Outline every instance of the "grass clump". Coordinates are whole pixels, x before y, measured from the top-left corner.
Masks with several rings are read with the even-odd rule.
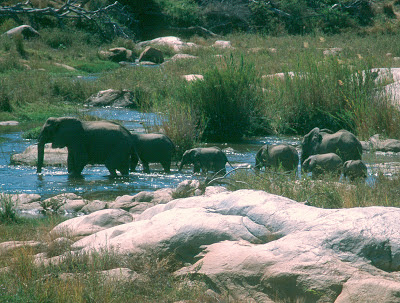
[[[232,177],[233,182],[230,182],[230,189],[235,190],[243,188],[262,190],[274,194],[281,195],[299,202],[304,202],[310,205],[323,208],[348,208],[357,207],[380,206],[400,207],[399,195],[400,181],[400,176],[396,176],[391,178],[378,174],[373,185],[363,182],[348,182],[344,180],[340,181],[338,177],[328,176],[322,180],[313,180],[305,175],[299,179],[294,173],[290,175],[278,173],[268,170],[264,173],[256,174],[252,171],[248,170],[241,170],[236,172]]]
[[[243,58],[237,63],[232,55],[230,58],[223,58],[218,62],[218,66],[207,71],[204,76],[204,80],[198,80],[188,84],[181,90],[179,95],[177,95],[178,105],[183,104],[190,107],[191,111],[201,118],[205,123],[202,133],[202,140],[216,142],[231,142],[240,141],[244,136],[257,131],[256,127],[256,121],[263,120],[261,91],[258,78],[252,65],[244,62]],[[268,129],[268,122],[264,120],[263,128]]]
[[[271,112],[278,113],[279,120],[275,120],[276,129],[278,133],[304,134],[314,127],[326,128],[336,131],[340,129],[346,129],[363,137],[369,137],[371,133],[394,132],[392,121],[400,121],[399,112],[394,110],[394,106],[390,101],[381,91],[380,84],[375,81],[376,76],[371,71],[371,66],[363,62],[356,66],[346,64],[335,55],[321,60],[309,56],[298,58],[299,65],[297,71],[285,74],[284,80],[278,79],[268,82],[268,97],[272,108]]]
[[[2,298],[7,298],[7,302],[63,302],[125,302],[129,301],[142,302],[173,302],[181,300],[192,300],[196,302],[210,302],[205,294],[206,290],[205,284],[193,282],[189,283],[185,277],[177,277],[172,273],[182,266],[174,257],[154,257],[137,255],[133,256],[121,255],[112,250],[87,253],[65,253],[58,264],[52,264],[45,266],[34,262],[32,250],[26,248],[14,251],[12,260],[8,264],[8,272],[0,272],[0,284],[2,288]],[[106,271],[112,269],[127,270],[132,273],[131,279],[120,276],[108,276]]]
[[[16,222],[19,220],[18,219],[15,207],[15,203],[12,199],[12,195],[2,194],[0,196],[0,223],[5,223]]]

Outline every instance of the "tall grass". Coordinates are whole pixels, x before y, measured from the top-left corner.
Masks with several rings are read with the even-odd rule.
[[[250,133],[255,130],[256,121],[262,120],[262,109],[263,103],[261,97],[261,89],[257,75],[254,68],[251,64],[245,62],[243,58],[238,60],[231,56],[228,58],[222,58],[216,67],[210,69],[204,75],[204,80],[194,81],[186,85],[176,96],[178,104],[183,104],[189,106],[194,113],[205,121],[205,127],[201,140],[223,142],[230,142],[239,141],[245,135]],[[261,126],[267,129],[268,124]]]
[[[15,202],[12,200],[11,195],[1,194],[0,197],[0,223],[5,223],[16,222],[18,219],[15,207]]]
[[[230,182],[230,189],[235,190],[241,188],[245,188],[261,190],[274,194],[284,196],[299,202],[306,202],[310,205],[323,208],[345,208],[375,206],[400,207],[400,202],[399,198],[400,190],[400,176],[389,178],[380,174],[377,176],[373,185],[363,182],[348,182],[345,180],[339,183],[339,178],[330,176],[321,180],[312,180],[308,177],[303,177],[299,179],[294,174],[290,175],[282,174],[267,170],[265,173],[257,174],[249,170],[239,170],[232,177],[234,182]]]
[[[173,302],[181,300],[191,300],[197,302],[210,302],[210,298],[206,296],[206,289],[205,284],[188,281],[185,277],[176,277],[172,273],[183,265],[172,257],[157,258],[153,256],[132,256],[120,255],[111,250],[91,253],[66,253],[58,264],[43,265],[34,261],[34,251],[26,247],[14,251],[9,261],[7,271],[0,271],[0,282],[2,293],[0,302],[133,302]],[[128,268],[134,274],[130,280],[119,277],[107,278],[103,271],[117,268]]]
[[[268,89],[267,98],[274,112],[279,119],[275,119],[276,130],[280,133],[289,133],[304,134],[314,127],[326,128],[336,131],[340,129],[347,129],[362,137],[368,138],[373,133],[385,133],[392,136],[400,130],[393,121],[400,121],[400,115],[388,98],[382,93],[380,84],[375,82],[375,77],[371,70],[371,66],[365,62],[361,62],[357,65],[346,64],[336,56],[327,57],[320,61],[315,60],[312,56],[299,56],[298,67],[295,72],[285,74],[284,80],[278,79],[267,81]]]

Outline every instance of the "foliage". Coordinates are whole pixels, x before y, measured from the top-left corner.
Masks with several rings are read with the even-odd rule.
[[[269,170],[257,174],[250,170],[240,170],[233,174],[230,189],[235,190],[243,188],[256,189],[279,195],[284,196],[299,202],[304,202],[310,205],[323,208],[345,208],[375,206],[383,206],[400,207],[400,202],[398,198],[400,185],[400,175],[389,178],[381,174],[377,174],[374,184],[359,181],[349,182],[343,179],[340,183],[338,177],[328,176],[322,180],[313,180],[309,177],[304,175],[299,178],[293,174],[285,174],[279,173]]]
[[[379,93],[380,84],[374,81],[376,76],[371,72],[371,67],[364,62],[359,62],[357,67],[346,64],[335,56],[329,56],[319,61],[310,55],[298,57],[298,72],[286,74],[283,81],[271,81],[268,96],[274,112],[280,112],[278,124],[285,129],[279,129],[278,132],[304,134],[315,127],[326,128],[336,131],[340,129],[346,129],[360,135],[367,137],[374,133],[381,132],[390,128],[385,122],[399,121],[400,117],[384,94]]]
[[[1,193],[0,200],[0,223],[15,222],[18,220],[18,219],[15,208],[15,203],[10,195],[2,194]]]
[[[2,300],[6,302],[123,302],[131,301],[140,302],[176,301],[185,300],[200,302],[208,302],[205,294],[206,288],[200,283],[193,282],[189,283],[185,277],[176,277],[173,273],[180,263],[172,256],[160,258],[149,255],[143,256],[133,255],[121,256],[111,249],[90,253],[65,253],[59,262],[45,266],[36,264],[33,257],[34,251],[28,248],[23,248],[13,252],[13,258],[7,258],[8,271],[0,272],[0,284],[2,288]],[[101,271],[116,268],[128,268],[135,276],[131,279],[118,279],[108,278]]]
[[[205,73],[204,80],[199,80],[188,84],[180,93],[177,97],[180,103],[189,105],[193,112],[203,119],[206,123],[202,137],[202,139],[207,141],[232,142],[241,140],[244,135],[248,134],[253,130],[253,126],[252,122],[261,116],[261,108],[262,104],[260,91],[258,88],[258,78],[254,71],[253,66],[244,62],[243,57],[238,64],[233,57],[222,59],[217,67],[213,68]]]

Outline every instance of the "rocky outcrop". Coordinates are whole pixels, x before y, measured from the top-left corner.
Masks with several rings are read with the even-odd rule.
[[[147,46],[142,52],[139,57],[138,61],[141,62],[154,62],[152,63],[160,64],[164,62],[164,58],[163,53],[159,50],[153,47],[149,46]]]
[[[137,44],[138,47],[145,47],[153,45],[158,45],[167,46],[174,50],[174,51],[179,52],[186,49],[190,48],[197,47],[197,45],[193,43],[189,42],[184,42],[180,39],[178,37],[170,36],[165,36],[167,37],[162,37],[151,40],[143,41]]]
[[[68,153],[67,148],[55,149],[51,148],[51,142],[45,145],[44,157],[44,161],[43,166],[66,166]],[[10,163],[14,165],[24,165],[37,166],[37,157],[38,153],[37,149],[37,145],[31,145],[25,149],[25,151],[19,154],[15,154],[11,156]]]
[[[376,134],[369,139],[370,149],[377,151],[388,152],[400,152],[400,140],[392,139],[380,139],[380,135]]]
[[[232,49],[234,48],[231,43],[230,41],[218,40],[214,42],[213,47],[217,48],[226,49]]]
[[[53,234],[61,235],[71,237],[77,237],[90,235],[103,230],[119,225],[128,223],[133,221],[133,217],[127,212],[121,209],[104,209],[85,216],[77,217],[63,222],[55,227],[52,231]]]
[[[109,60],[115,62],[127,61],[130,62],[135,60],[135,58],[132,51],[123,47],[115,47],[117,48],[112,48],[107,51],[100,51],[99,53],[99,57],[104,60]]]
[[[179,199],[147,209],[133,221],[103,230],[74,242],[72,248],[83,252],[101,249],[117,249],[122,253],[133,253],[150,252],[161,255],[174,252],[183,260],[192,264],[178,270],[176,274],[194,278],[203,276],[215,291],[228,291],[235,300],[266,302],[303,300],[307,302],[341,302],[364,301],[373,298],[382,302],[395,302],[399,300],[400,286],[400,234],[397,227],[400,217],[400,209],[387,207],[376,207],[345,209],[321,209],[305,205],[286,198],[259,191],[239,190],[239,191]]]
[[[133,108],[137,108],[137,105],[135,97],[134,92],[127,90],[122,90],[109,89],[101,91],[89,97],[85,102],[87,105],[96,107],[109,106],[114,107]]]
[[[21,35],[24,38],[33,38],[38,37],[40,36],[39,32],[29,25],[22,25],[11,29],[6,32],[5,31],[5,35],[10,36],[8,37],[13,37],[17,35]]]

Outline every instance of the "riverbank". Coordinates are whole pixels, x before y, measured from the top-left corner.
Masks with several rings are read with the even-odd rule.
[[[228,42],[229,47],[218,46],[216,38],[204,38],[194,37],[189,40],[194,45],[177,50],[167,45],[155,45],[163,52],[166,62],[157,67],[134,65],[122,65],[99,58],[99,51],[122,46],[131,50],[138,56],[143,49],[131,41],[119,39],[108,44],[100,44],[95,48],[85,39],[77,40],[85,34],[59,31],[60,37],[74,42],[62,48],[52,47],[48,39],[55,39],[54,33],[44,32],[41,39],[23,41],[27,56],[24,60],[16,52],[13,40],[3,37],[1,41],[0,56],[13,57],[14,64],[6,64],[7,60],[1,62],[1,120],[19,120],[23,125],[28,122],[40,125],[49,117],[70,114],[79,115],[79,110],[90,96],[100,91],[110,89],[133,91],[135,101],[141,110],[159,113],[163,128],[174,141],[186,146],[197,144],[201,141],[217,139],[225,142],[239,139],[231,137],[229,131],[243,135],[296,134],[302,135],[315,126],[334,129],[347,128],[364,140],[377,133],[393,138],[398,138],[399,115],[383,87],[392,81],[390,77],[376,83],[372,68],[392,68],[400,66],[398,61],[395,35],[372,35],[361,37],[351,34],[271,37],[254,34],[235,34],[221,38]],[[217,110],[216,103],[206,101],[216,99],[225,104],[216,121],[211,114]],[[204,75],[204,80],[187,82],[182,75]],[[229,124],[239,112],[240,130]],[[176,53],[183,53],[191,56],[172,60]],[[223,125],[228,131],[218,131],[215,125]],[[195,138],[190,142],[184,141],[183,137]],[[236,103],[242,106],[239,111]],[[217,86],[219,80],[223,86]]]

